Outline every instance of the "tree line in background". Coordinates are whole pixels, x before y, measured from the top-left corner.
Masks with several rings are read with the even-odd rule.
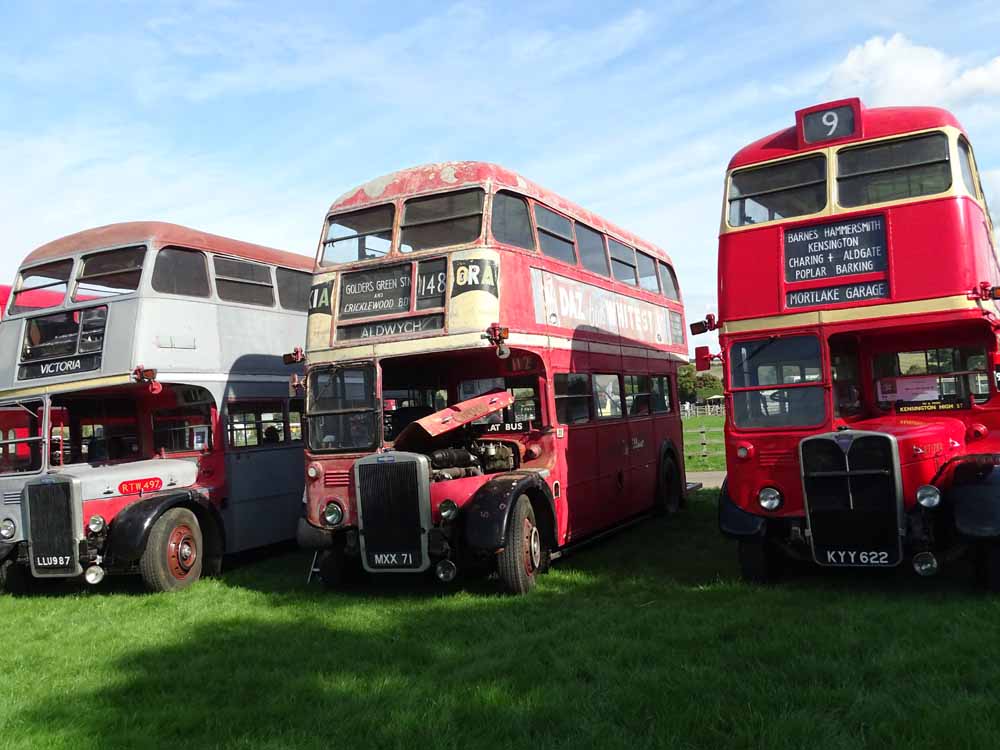
[[[681,402],[702,403],[708,398],[715,395],[722,395],[723,390],[720,378],[710,372],[698,373],[693,365],[682,365],[678,371],[678,394]]]

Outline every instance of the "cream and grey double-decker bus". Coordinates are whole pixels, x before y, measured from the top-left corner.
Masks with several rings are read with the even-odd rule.
[[[223,554],[293,538],[303,490],[302,403],[288,394],[289,369],[280,356],[303,340],[312,259],[164,223],[125,223],[84,231],[49,243],[31,253],[21,264],[0,328],[0,436],[0,585],[13,590],[36,578],[81,578],[96,584],[107,573],[140,573],[151,590],[179,589],[219,568]]]

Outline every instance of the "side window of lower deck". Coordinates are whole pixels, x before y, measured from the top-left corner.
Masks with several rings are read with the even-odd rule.
[[[593,388],[597,417],[601,419],[610,418],[620,418],[622,414],[621,392],[618,374],[594,374],[593,379]]]
[[[583,373],[559,373],[554,375],[554,389],[557,421],[561,424],[570,425],[586,423],[592,420],[593,397],[591,387],[590,375]]]
[[[625,375],[626,410],[629,416],[645,416],[651,413],[651,388],[650,377],[643,375]]]
[[[652,409],[654,413],[667,413],[673,411],[673,405],[670,380],[668,376],[653,376],[651,379],[652,391],[651,395],[652,405]]]
[[[234,402],[229,405],[228,422],[229,447],[237,449],[279,444],[287,441],[287,436],[285,431],[284,406],[283,401],[258,401],[256,402]]]

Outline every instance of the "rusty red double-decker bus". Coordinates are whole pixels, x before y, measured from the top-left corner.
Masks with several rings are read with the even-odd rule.
[[[686,353],[681,296],[670,260],[661,249],[499,166],[461,161],[407,169],[370,182],[336,200],[325,218],[308,318],[306,515],[299,524],[299,544],[319,551],[318,571],[330,586],[359,571],[417,573],[432,569],[440,580],[451,581],[459,569],[496,571],[505,590],[523,594],[565,547],[637,518],[656,508],[679,508],[686,491],[674,376]]]
[[[852,98],[798,111],[795,126],[757,141],[734,155],[729,167],[719,249],[719,318],[692,325],[694,333],[719,325],[727,398],[726,441],[728,476],[720,502],[720,529],[738,540],[743,576],[759,581],[774,578],[789,555],[825,566],[893,567],[907,560],[922,575],[934,574],[942,562],[972,552],[992,590],[1000,585],[1000,421],[997,286],[1000,281],[991,221],[968,137],[952,114],[936,108],[867,108]],[[711,355],[699,346],[699,364],[706,367]]]

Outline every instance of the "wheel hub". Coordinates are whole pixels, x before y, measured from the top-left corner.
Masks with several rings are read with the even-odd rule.
[[[523,528],[523,537],[525,554],[524,559],[525,572],[529,575],[533,575],[536,570],[540,567],[541,559],[541,544],[540,535],[537,526],[529,519],[525,517]]]
[[[198,555],[197,544],[191,529],[184,524],[173,528],[168,541],[167,550],[168,564],[170,571],[175,578],[182,579],[188,576],[195,564]]]

